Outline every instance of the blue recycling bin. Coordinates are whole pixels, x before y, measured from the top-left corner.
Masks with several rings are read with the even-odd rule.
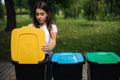
[[[120,58],[116,53],[112,52],[87,52],[86,55],[88,66],[87,72],[88,76],[88,80],[120,80],[119,78],[120,76]]]
[[[53,79],[56,80],[81,80],[82,78],[82,70],[84,62],[84,59],[81,53],[69,52],[57,52],[59,53],[54,53],[51,58],[51,61],[53,65]]]

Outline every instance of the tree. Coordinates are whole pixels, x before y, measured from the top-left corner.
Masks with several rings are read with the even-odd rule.
[[[109,14],[111,14],[113,16],[115,16],[120,15],[120,0],[105,0],[106,3],[109,11],[108,10]]]
[[[71,0],[63,0],[65,1],[61,1],[61,6],[64,14],[64,18],[73,17],[74,16],[74,12],[75,8],[73,6],[75,5],[71,5],[77,1]]]
[[[7,17],[7,24],[5,30],[6,31],[10,31],[14,29],[15,27],[16,29],[16,14],[14,8],[14,4],[13,0],[4,0],[5,2],[6,11]]]
[[[4,11],[1,1],[0,4],[0,20],[4,19]]]
[[[107,16],[107,6],[104,1],[105,0],[100,0],[98,3],[98,8],[97,17],[96,15],[97,20],[106,20]]]
[[[18,14],[22,15],[22,14],[25,14],[25,12],[23,10],[27,10],[26,5],[27,3],[26,3],[26,0],[13,0],[14,1],[14,6],[16,10],[16,16]],[[27,13],[27,12],[26,12]]]
[[[85,0],[83,9],[84,11],[84,17],[88,19],[89,20],[95,20],[96,18],[97,13],[98,9],[98,1],[96,0]]]

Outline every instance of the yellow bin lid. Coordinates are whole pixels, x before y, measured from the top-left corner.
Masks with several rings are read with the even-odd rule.
[[[12,60],[18,62],[20,64],[38,64],[38,62],[43,61],[45,58],[45,52],[41,49],[44,44],[45,44],[45,34],[43,30],[38,28],[26,26],[21,27],[23,28],[16,28],[12,31],[11,40],[11,56]]]

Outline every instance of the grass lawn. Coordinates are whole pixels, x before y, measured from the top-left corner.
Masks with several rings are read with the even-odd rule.
[[[120,54],[120,21],[89,21],[82,19],[64,19],[61,17],[57,17],[56,21],[57,27],[58,25],[58,30],[57,45],[55,49],[54,48],[54,52],[82,52],[82,53],[90,51],[111,51],[116,52],[119,56]],[[1,32],[0,39],[0,56],[0,61],[10,60],[10,32],[4,32],[3,30],[6,24],[6,22],[4,21],[0,21],[0,34]],[[17,26],[20,27],[24,25],[27,25],[32,22],[32,19],[27,16],[17,16]]]

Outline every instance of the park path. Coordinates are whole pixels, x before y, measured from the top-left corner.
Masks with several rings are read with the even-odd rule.
[[[16,80],[15,72],[14,65],[10,62],[0,62],[0,80]],[[83,66],[83,76],[82,80],[87,80],[87,66],[86,62]]]

